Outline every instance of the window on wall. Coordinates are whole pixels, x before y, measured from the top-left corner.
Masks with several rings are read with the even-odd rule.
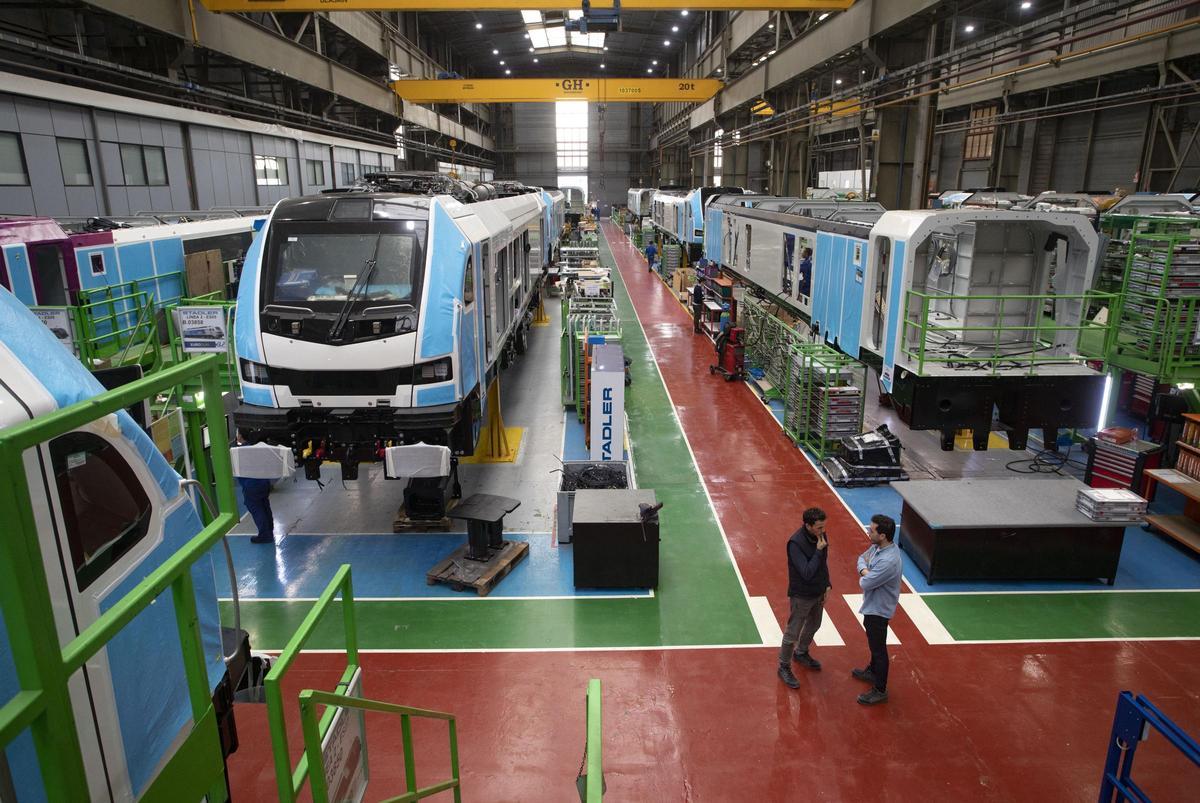
[[[119,147],[121,159],[124,184],[128,186],[165,186],[167,182],[164,148],[131,144],[121,144]]]
[[[555,103],[556,115],[556,135],[558,172],[586,172],[588,165],[588,113],[586,101],[559,101]]]
[[[356,165],[352,163],[342,162],[338,162],[337,166],[339,181],[342,186],[347,186],[353,183],[356,179],[357,172]]]
[[[325,185],[325,166],[323,161],[310,159],[306,161],[306,176],[308,185]]]
[[[29,181],[19,135],[12,133],[0,133],[0,185],[28,185]]]
[[[964,140],[964,159],[988,159],[992,157],[993,151],[995,128],[995,119],[998,109],[997,105],[989,105],[972,108],[970,116],[970,130]]]
[[[93,183],[86,144],[83,140],[59,138],[57,144],[64,184],[68,186],[89,186]]]
[[[255,156],[255,167],[256,183],[261,186],[284,186],[289,184],[286,158],[270,156]]]
[[[403,125],[399,125],[394,131],[397,151],[397,156],[400,161],[406,161],[406,149],[404,141],[405,130]]]

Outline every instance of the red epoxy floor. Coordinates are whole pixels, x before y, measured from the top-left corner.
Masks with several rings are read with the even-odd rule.
[[[835,600],[829,613],[848,646],[813,649],[825,670],[802,674],[803,688],[791,692],[777,680],[774,648],[563,653],[373,654],[364,656],[366,696],[454,712],[458,716],[465,800],[564,801],[575,799],[573,784],[584,743],[584,689],[590,676],[604,681],[604,754],[609,801],[1096,800],[1116,694],[1123,688],[1146,694],[1188,731],[1200,734],[1200,702],[1194,681],[1200,646],[1193,642],[928,645],[901,611],[892,625],[902,644],[892,647],[891,702],[865,709],[853,699],[864,687],[849,677],[849,668],[865,662],[865,642],[848,606]],[[808,505],[824,506],[830,517],[832,580],[837,594],[855,592],[854,557],[867,545],[854,520],[752,394],[709,374],[712,344],[691,334],[691,319],[614,226],[603,224],[751,596],[767,595],[782,626],[786,617],[784,544]],[[229,761],[235,800],[275,797],[264,708],[241,705],[236,712],[243,748]],[[1194,799],[1200,776],[1157,738],[1138,751],[1137,775],[1156,801]],[[402,790],[403,769],[397,724],[381,719],[370,724],[371,799]],[[306,656],[293,671],[287,700],[303,687],[327,688],[337,679],[342,656]],[[438,781],[448,764],[444,730],[417,730],[419,782]]]

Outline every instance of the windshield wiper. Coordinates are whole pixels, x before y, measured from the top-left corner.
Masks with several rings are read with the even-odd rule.
[[[348,293],[346,300],[337,318],[329,331],[328,342],[333,343],[341,340],[341,334],[349,318],[353,303],[358,295],[360,286],[364,295],[376,266],[382,237],[378,235],[372,256],[367,260],[363,268],[358,275],[354,284]]]

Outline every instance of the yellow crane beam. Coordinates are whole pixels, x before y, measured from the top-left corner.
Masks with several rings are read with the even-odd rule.
[[[207,9],[214,12],[304,12],[327,11],[482,11],[535,10],[554,11],[578,7],[578,0],[558,0],[551,2],[532,0],[200,0]],[[841,11],[853,6],[854,0],[621,0],[620,8],[624,11],[672,10],[767,10],[790,11]],[[613,8],[613,0],[592,0],[591,7],[598,10]]]
[[[714,96],[723,86],[722,81],[714,79],[622,78],[515,78],[511,79],[439,80],[423,80],[407,79],[394,82],[390,85],[402,99],[415,103],[510,103],[579,100],[594,102],[703,102]]]

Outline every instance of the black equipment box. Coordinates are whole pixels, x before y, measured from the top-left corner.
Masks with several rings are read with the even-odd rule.
[[[576,490],[572,518],[574,584],[575,588],[657,588],[659,569],[659,525],[657,515],[651,515],[645,522],[638,506],[643,503],[651,507],[657,504],[653,490],[626,489],[622,490]]]

